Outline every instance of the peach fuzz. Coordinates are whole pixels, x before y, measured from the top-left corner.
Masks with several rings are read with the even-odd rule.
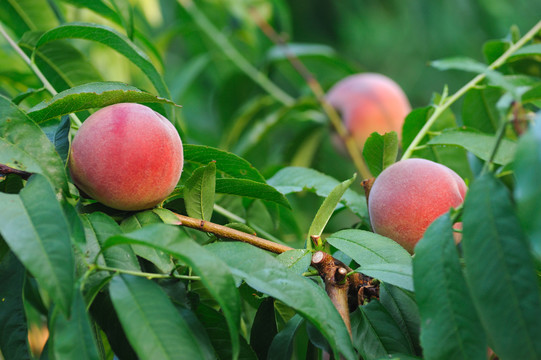
[[[370,190],[368,204],[370,220],[374,232],[393,239],[412,254],[416,244],[422,237],[428,226],[438,217],[448,211],[452,207],[457,207],[463,202],[467,190],[467,186],[460,176],[446,166],[424,159],[406,159],[398,162],[388,167],[377,177]]]
[[[363,73],[349,76],[340,81],[329,90],[326,97],[328,102],[340,112],[346,127],[355,140],[359,148],[363,147],[366,140],[374,131],[383,134],[394,130],[400,138],[404,120],[411,110],[410,103],[400,86],[391,79],[381,74],[373,73]]]
[[[134,103],[120,103],[100,109],[86,119],[76,134],[71,145],[69,160],[69,169],[74,184],[87,195],[112,208],[131,211],[151,208],[165,199],[174,189],[180,178],[183,165],[183,147],[179,134],[171,123],[164,117],[146,106]]]

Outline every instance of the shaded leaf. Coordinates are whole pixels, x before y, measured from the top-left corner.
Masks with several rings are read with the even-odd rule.
[[[48,294],[64,314],[69,314],[70,305],[72,300],[75,273],[75,268],[71,242],[69,225],[61,206],[51,185],[44,176],[37,174],[31,177],[25,188],[20,191],[19,195],[13,195],[0,193],[0,232],[11,249],[17,256],[29,272],[35,277],[39,284]]]
[[[304,323],[304,319],[300,315],[296,315],[288,321],[284,329],[277,334],[273,339],[270,347],[268,353],[267,360],[277,360],[290,359],[292,355],[294,343],[295,335],[299,328]]]
[[[0,95],[0,163],[10,166],[17,169],[32,172],[40,173],[47,177],[52,184],[58,189],[62,189],[67,195],[68,191],[68,182],[63,163],[53,145],[47,138],[41,129],[23,112],[6,98]]]
[[[26,270],[16,257],[12,252],[8,252],[0,261],[0,351],[6,359],[19,359],[24,360],[31,359],[29,345],[27,339],[28,333],[27,323],[23,301],[23,288]]]
[[[512,204],[507,188],[489,173],[475,180],[470,187],[464,204],[462,245],[464,254],[466,279],[476,308],[490,340],[489,344],[501,359],[537,359],[541,357],[541,344],[538,340],[538,336],[541,331],[541,301],[539,283],[531,253]]]
[[[454,240],[451,220],[449,214],[445,214],[433,222],[426,231],[423,237],[415,247],[415,256],[413,260],[414,280],[417,301],[421,318],[421,343],[423,347],[425,356],[430,359],[452,358],[461,359],[486,359],[486,337],[475,309],[462,272],[460,262]],[[440,339],[447,339],[443,343]]]
[[[238,338],[240,314],[240,298],[233,277],[222,260],[222,256],[216,256],[195,242],[175,226],[160,224],[162,225],[150,225],[130,234],[119,235],[109,238],[104,245],[104,249],[120,244],[134,244],[141,245],[165,252],[180,260],[193,268],[194,272],[201,277],[201,282],[220,305],[228,324],[233,350],[233,354],[237,354],[239,350],[239,342]]]
[[[414,291],[414,288],[411,264],[398,263],[400,264],[381,263],[383,264],[377,264],[363,265],[356,269],[356,271],[390,284],[397,286],[409,291]]]
[[[38,0],[4,0],[0,2],[0,20],[14,31],[17,36],[20,37],[28,31],[45,30],[57,25],[58,23],[54,13],[48,3]]]
[[[315,326],[327,339],[336,353],[340,353],[347,359],[355,359],[356,357],[352,348],[349,335],[342,319],[324,291],[308,279],[294,273],[270,255],[264,251],[244,243],[222,243],[212,243],[205,247],[215,254],[219,254],[234,274],[244,279],[248,285],[257,290],[276,298],[294,309],[305,318],[312,322]]]
[[[133,276],[119,275],[112,279],[109,290],[113,304],[128,338],[131,344],[140,358],[151,359],[177,359],[181,353],[183,357],[194,359],[204,359],[207,352],[200,347],[204,346],[197,341],[184,319],[180,315],[159,286],[147,279]]]
[[[469,90],[464,97],[464,100],[462,108],[462,119],[464,126],[484,132],[484,133],[495,134],[499,126],[499,116],[496,105],[503,93],[501,89],[494,87],[487,87],[480,89],[475,88]]]
[[[258,308],[253,321],[250,336],[250,345],[255,352],[259,359],[266,359],[270,347],[273,339],[277,333],[277,328],[275,319],[274,304],[274,300],[271,298],[266,298],[261,303]]]

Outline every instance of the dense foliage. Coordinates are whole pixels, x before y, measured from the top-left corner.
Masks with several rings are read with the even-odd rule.
[[[10,359],[285,359],[354,358],[439,359],[541,359],[541,187],[541,38],[540,5],[508,7],[505,1],[481,2],[447,13],[448,6],[427,4],[417,16],[440,10],[438,18],[413,28],[403,26],[415,9],[398,0],[386,6],[323,2],[268,0],[236,1],[0,0],[0,313],[0,358]],[[372,134],[362,150],[362,158],[373,177],[398,160],[415,157],[433,160],[454,169],[470,186],[464,204],[433,221],[412,256],[395,242],[371,231],[362,179],[367,177],[332,143],[337,134],[321,93],[346,75],[366,70],[385,72],[403,84],[414,106],[403,127],[399,143],[397,133]],[[184,171],[175,191],[157,208],[138,212],[116,211],[81,195],[70,178],[66,165],[71,139],[83,121],[97,109],[120,102],[142,103],[169,118],[184,141]],[[334,306],[340,283],[331,284],[311,256],[321,250],[351,270],[347,277],[368,279],[360,303],[350,302],[351,314]],[[449,18],[467,13],[460,20],[476,33],[460,32]],[[452,224],[462,222],[462,241],[456,246]],[[447,58],[434,61],[431,51]],[[329,20],[328,28],[313,20]]]

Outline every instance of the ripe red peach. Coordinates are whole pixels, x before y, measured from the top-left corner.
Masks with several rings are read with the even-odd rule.
[[[406,159],[398,162],[388,167],[377,177],[370,190],[368,204],[370,220],[374,232],[393,239],[412,254],[416,244],[422,237],[428,226],[438,217],[446,212],[452,207],[458,207],[463,201],[468,188],[462,178],[452,170],[445,166],[425,159]]]
[[[74,184],[87,195],[112,208],[131,211],[150,208],[161,202],[172,192],[179,180],[183,166],[183,146],[179,135],[174,126],[164,117],[146,106],[134,103],[120,103],[100,109],[87,118],[77,132],[71,146],[69,160],[69,169]]]
[[[326,97],[328,102],[341,114],[345,126],[356,141],[357,145],[362,148],[367,138],[374,132],[382,134],[395,130],[400,138],[404,120],[411,110],[410,104],[405,94],[398,84],[391,79],[381,74],[373,73],[363,73],[349,76],[340,81],[329,90]]]

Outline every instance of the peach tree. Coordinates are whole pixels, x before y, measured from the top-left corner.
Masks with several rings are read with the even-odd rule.
[[[344,77],[366,70],[327,45],[295,41],[292,30],[294,4],[283,1],[237,1],[0,0],[0,331],[0,359],[325,359],[541,359],[541,187],[541,23],[513,26],[498,39],[485,39],[480,61],[463,55],[429,62],[440,76],[470,78],[453,91],[444,84],[427,99],[415,101],[399,132],[368,134],[361,150],[324,94]],[[183,168],[179,182],[156,206],[133,211],[110,208],[83,191],[69,170],[74,136],[92,113],[119,103],[141,104],[182,138],[184,157],[166,161]],[[410,253],[395,241],[372,230],[367,202],[373,180],[394,163],[415,158],[427,159],[452,169],[468,186],[464,202],[435,215]],[[99,146],[81,161],[104,161],[99,171],[114,174],[106,183],[122,178],[122,164],[130,163],[127,177],[134,185],[144,181],[149,192],[162,183],[167,171],[142,172],[151,155],[130,161],[152,130],[141,124],[136,135]],[[385,204],[384,214],[404,205],[416,206],[406,188]],[[415,216],[408,216],[407,231],[421,227]],[[432,179],[421,171],[411,180],[422,184]],[[95,132],[88,142],[102,144],[102,134]],[[137,201],[146,194],[132,192]]]

